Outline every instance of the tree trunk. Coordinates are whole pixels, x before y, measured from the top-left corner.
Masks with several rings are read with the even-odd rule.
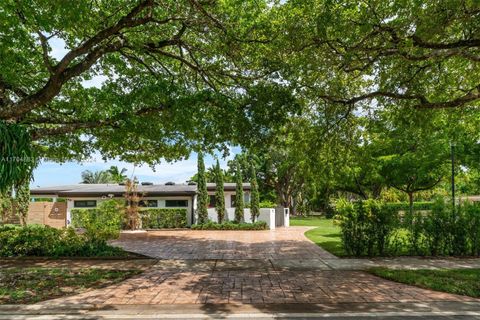
[[[409,212],[411,216],[412,218],[413,216],[413,203],[414,199],[413,196],[413,192],[408,192],[409,202]]]

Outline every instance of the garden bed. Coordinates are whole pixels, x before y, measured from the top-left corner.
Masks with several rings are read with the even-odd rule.
[[[103,258],[120,257],[124,258],[134,256],[134,254],[127,252],[120,248],[108,245],[105,240],[99,239],[92,239],[83,234],[78,234],[71,228],[57,229],[46,226],[31,225],[26,227],[12,226],[4,226],[0,227],[0,257],[28,257],[32,256],[37,257],[99,257]]]
[[[78,294],[88,290],[100,288],[113,284],[118,283],[130,277],[141,273],[141,270],[110,270],[94,268],[75,269],[69,268],[45,268],[38,267],[34,268],[9,268],[0,270],[0,304],[26,304],[35,303],[46,300]]]

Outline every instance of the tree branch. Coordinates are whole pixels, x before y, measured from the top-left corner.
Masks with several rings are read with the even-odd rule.
[[[45,35],[44,35],[39,31],[37,31],[37,36],[38,34],[40,42],[42,49],[42,53],[43,59],[45,66],[49,72],[50,74],[54,74],[54,69],[50,61],[49,55],[48,54],[49,48],[48,41]]]

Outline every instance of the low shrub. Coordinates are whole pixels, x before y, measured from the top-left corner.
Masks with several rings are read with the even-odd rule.
[[[339,200],[336,205],[337,214],[336,218],[341,228],[343,246],[347,254],[357,256],[369,256],[395,254],[399,253],[430,256],[480,256],[480,203],[463,203],[452,210],[451,205],[446,203],[444,199],[438,199],[429,205],[430,209],[426,211],[424,207],[420,210],[400,215],[396,207],[373,200],[350,202],[343,200]]]
[[[278,205],[271,201],[261,201],[259,204],[259,208],[276,208]]]
[[[336,219],[341,228],[342,234],[342,241],[346,252],[351,255],[360,256],[366,255],[370,256],[386,254],[391,237],[399,223],[398,214],[396,211],[386,207],[380,201],[371,200],[352,202],[342,199],[337,202],[336,209],[338,213]]]
[[[104,257],[111,256],[122,256],[127,254],[122,249],[110,246],[104,241],[93,241],[85,235],[76,234],[73,228],[56,229],[51,227],[38,225],[31,225],[24,227],[14,227],[6,226],[0,227],[0,257],[27,256],[44,256],[48,257],[79,256],[85,257],[100,256]]]
[[[253,223],[245,223],[225,222],[220,224],[216,222],[210,221],[203,224],[195,224],[190,227],[194,230],[263,230],[267,229],[267,223],[264,221],[257,221]]]
[[[400,211],[409,211],[410,209],[410,204],[407,202],[390,202],[384,204],[384,207],[390,209]],[[434,202],[414,202],[413,205],[413,209],[414,211],[427,210],[432,210],[434,205]]]
[[[121,229],[124,216],[124,205],[123,201],[111,199],[106,201],[101,202],[97,208],[85,209],[72,209],[71,212],[73,226],[77,228],[85,228],[86,232],[86,236],[93,240],[104,241],[118,238]]]
[[[187,209],[175,208],[153,208],[147,209],[141,211],[140,215],[142,220],[142,228],[147,229],[175,228],[183,228],[187,227]]]

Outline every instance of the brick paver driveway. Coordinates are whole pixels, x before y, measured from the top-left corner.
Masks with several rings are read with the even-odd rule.
[[[469,301],[475,299],[421,289],[385,280],[360,271],[332,270],[325,261],[337,259],[311,242],[302,235],[309,228],[297,227],[272,231],[161,231],[140,235],[124,235],[114,243],[128,250],[161,259],[158,263],[142,274],[116,285],[75,296],[59,299],[55,302],[64,303],[126,304],[194,304],[217,303],[268,304],[289,303],[340,303],[444,301]]]
[[[301,259],[324,258],[336,258],[304,237],[304,233],[309,227],[291,227],[265,231],[203,231],[185,230],[155,231],[144,234],[122,234],[121,239],[113,243],[130,251],[161,259],[203,260],[210,259]]]

